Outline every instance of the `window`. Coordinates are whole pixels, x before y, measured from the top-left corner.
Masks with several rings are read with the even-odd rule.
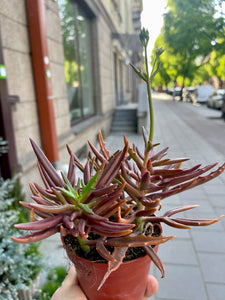
[[[71,123],[74,123],[95,114],[94,108],[95,108],[94,104],[92,74],[92,60],[91,55],[92,51],[91,46],[91,20],[80,6],[75,2],[68,0],[59,0],[60,15],[62,28],[64,51],[64,66],[70,112],[70,117]]]

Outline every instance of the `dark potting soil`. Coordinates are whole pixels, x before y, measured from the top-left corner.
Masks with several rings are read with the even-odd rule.
[[[64,237],[64,241],[67,247],[71,250],[75,252],[77,256],[84,258],[88,260],[97,262],[101,263],[105,263],[107,262],[98,252],[95,247],[96,246],[91,247],[91,250],[87,253],[86,253],[82,250],[78,241],[75,237],[71,235],[68,235]],[[143,248],[139,247],[131,247],[127,250],[126,255],[123,260],[123,262],[132,260],[140,257],[145,255],[146,254]],[[106,246],[107,250],[112,253],[113,251],[113,247]],[[99,237],[96,234],[95,238]]]

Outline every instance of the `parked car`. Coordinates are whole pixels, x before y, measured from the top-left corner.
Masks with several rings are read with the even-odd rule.
[[[171,95],[177,96],[181,96],[181,87],[178,87],[174,88],[169,88],[167,91],[168,94]]]
[[[208,99],[213,95],[214,91],[214,90],[213,86],[208,84],[203,84],[205,85],[200,85],[197,90],[197,102],[200,103],[207,103]]]
[[[218,90],[211,96],[209,98],[207,102],[207,106],[211,108],[220,109],[221,109],[221,108],[223,104],[224,99],[225,91],[224,89],[220,89]]]

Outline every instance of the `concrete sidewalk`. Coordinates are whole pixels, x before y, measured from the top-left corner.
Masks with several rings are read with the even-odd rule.
[[[159,279],[159,290],[152,300],[176,300],[225,300],[225,217],[220,222],[208,227],[194,228],[190,230],[179,230],[165,226],[164,235],[176,235],[176,238],[160,246],[158,253],[165,267],[166,275],[165,279],[160,279],[160,272],[152,266],[151,273]],[[154,143],[160,142],[159,150],[169,145],[168,158],[187,157],[191,159],[182,166],[190,167],[198,163],[204,165],[217,161],[221,163],[225,161],[225,122],[219,119],[220,112],[207,109],[205,106],[193,106],[192,104],[169,100],[164,94],[161,98],[159,93],[154,101],[155,117],[155,132]],[[214,218],[225,213],[225,171],[221,176],[201,186],[163,200],[163,212],[173,207],[190,204],[198,204],[201,206],[191,211],[183,213],[179,215],[194,218]],[[65,256],[62,248],[55,252],[56,243],[60,244],[56,237],[52,237],[42,243],[42,249],[49,257],[49,261],[51,265],[65,264]],[[123,146],[123,139],[122,135],[110,135],[106,140],[107,146],[111,152]],[[130,144],[135,143],[141,148],[143,144],[142,136],[133,134],[126,134]]]

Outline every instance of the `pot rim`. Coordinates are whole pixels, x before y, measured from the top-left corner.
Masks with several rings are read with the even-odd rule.
[[[81,257],[77,255],[76,254],[76,253],[72,251],[66,246],[66,250],[67,250],[73,254],[76,258],[82,261],[87,261],[91,264],[107,265],[109,263],[107,262],[101,262],[89,260],[85,258]],[[145,254],[141,256],[134,259],[123,262],[122,263],[124,264],[128,264],[138,260],[143,259],[145,258],[146,260],[146,257],[150,259],[151,261],[151,259],[148,254]],[[152,249],[156,249],[156,251],[158,250],[158,246],[160,245],[154,245],[156,246]]]
[[[77,255],[76,256],[77,258],[84,261],[87,261],[93,264],[100,264],[104,265],[109,263],[108,262],[104,262],[92,261],[84,258]],[[127,264],[132,262],[133,261],[137,261],[137,260],[145,258],[146,256],[149,257],[147,254],[145,254],[137,258],[127,261],[123,262],[123,264]]]

